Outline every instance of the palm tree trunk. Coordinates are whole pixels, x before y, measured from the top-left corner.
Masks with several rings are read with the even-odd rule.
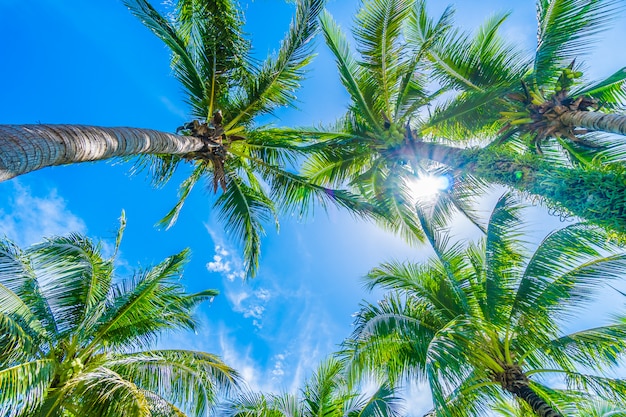
[[[448,166],[462,174],[469,174],[490,183],[501,184],[538,197],[547,204],[550,209],[558,213],[577,216],[620,233],[626,233],[626,183],[622,175],[614,172],[589,169],[559,167],[542,160],[538,157],[527,155],[523,156],[511,153],[484,148],[478,149],[462,149],[435,143],[415,142],[409,150],[399,151],[405,159],[409,156],[436,161]]]
[[[599,131],[618,134],[622,135],[626,135],[626,115],[601,113],[602,112],[586,111],[569,111],[560,116],[560,121],[567,126],[583,128],[592,131]]]
[[[170,154],[183,155],[206,149],[206,143],[195,137],[178,135],[147,129],[120,127],[111,128],[77,125],[0,125],[0,182],[44,167],[107,159],[115,157],[143,154]]]
[[[554,408],[544,400],[535,393],[528,385],[525,384],[521,386],[516,388],[511,392],[523,400],[528,404],[539,417],[563,417],[558,411],[554,410]]]

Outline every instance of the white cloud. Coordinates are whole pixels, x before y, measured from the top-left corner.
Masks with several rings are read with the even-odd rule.
[[[87,228],[83,220],[69,211],[63,198],[57,194],[56,189],[50,190],[47,195],[41,196],[33,195],[30,189],[16,181],[13,185],[14,191],[5,208],[0,210],[0,235],[5,235],[20,245],[25,246],[41,241],[43,237],[62,235],[72,232],[85,233]]]
[[[274,356],[275,363],[274,361],[274,366],[271,372],[274,377],[272,378],[277,380],[281,378],[285,373],[284,368],[285,364],[284,363],[286,356],[285,354],[278,354]]]

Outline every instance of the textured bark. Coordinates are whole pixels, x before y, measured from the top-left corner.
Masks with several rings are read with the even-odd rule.
[[[143,154],[169,154],[184,155],[206,149],[206,142],[191,136],[183,136],[147,129],[120,127],[111,128],[77,125],[0,125],[0,182],[44,167],[108,159],[113,157],[128,156]]]
[[[523,400],[530,405],[534,412],[540,417],[564,417],[544,400],[540,397],[527,385],[523,385],[516,388],[511,392]]]
[[[602,112],[584,111],[569,111],[560,116],[560,121],[567,126],[583,128],[592,131],[599,131],[624,135],[626,135],[626,115],[601,113]]]
[[[540,198],[555,212],[576,216],[620,233],[626,233],[626,181],[624,175],[610,170],[600,170],[558,167],[546,162],[535,156],[525,156],[504,152],[496,152],[490,149],[462,149],[434,143],[417,142],[409,147],[398,151],[398,156],[432,160],[443,164],[462,174],[470,174],[487,182],[505,185]]]

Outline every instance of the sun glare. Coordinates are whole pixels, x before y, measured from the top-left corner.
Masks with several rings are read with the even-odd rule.
[[[450,181],[447,176],[441,176],[427,175],[423,176],[421,175],[416,179],[408,183],[413,197],[418,198],[431,198],[450,187]]]

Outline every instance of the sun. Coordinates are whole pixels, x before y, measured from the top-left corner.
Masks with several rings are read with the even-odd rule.
[[[434,175],[423,175],[419,174],[418,178],[408,181],[407,184],[413,197],[417,199],[428,199],[433,198],[442,191],[446,190],[450,187],[451,183],[450,179],[446,176]]]

